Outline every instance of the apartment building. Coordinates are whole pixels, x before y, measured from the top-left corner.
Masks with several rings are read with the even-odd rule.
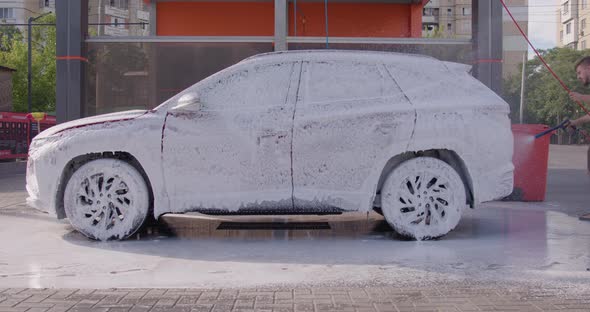
[[[423,36],[426,37],[435,33],[437,28],[442,36],[447,38],[464,39],[470,39],[472,36],[472,1],[478,0],[432,0],[424,6],[423,15]],[[527,44],[512,20],[504,10],[503,17],[503,76],[507,77],[521,71],[518,65],[523,61],[523,56],[527,50]],[[528,34],[528,0],[505,0],[506,3],[522,29]]]
[[[91,35],[110,36],[145,36],[149,35],[149,1],[139,0],[87,0],[89,9],[89,29]],[[26,24],[29,17],[34,17],[49,12],[55,12],[55,0],[14,0],[10,1],[0,0],[0,23],[11,24]],[[21,30],[25,30],[25,26],[20,26]]]
[[[590,48],[590,27],[586,24],[590,23],[590,7],[587,0],[558,0],[559,7],[557,17],[557,37],[558,35],[557,42],[559,47],[569,47],[573,49],[582,50]]]
[[[29,17],[35,17],[46,12],[53,11],[55,0],[11,0],[13,1],[0,0],[0,23],[5,24],[27,24]],[[25,29],[25,26],[20,26],[21,31]]]
[[[423,26],[423,38],[432,35],[438,31],[445,37],[454,37],[454,6],[452,5],[445,6],[444,4],[450,0],[430,0],[425,6],[423,10],[422,24]]]
[[[55,12],[55,1],[57,0],[39,0],[39,6],[40,10],[42,13],[51,12]]]
[[[430,0],[423,9],[423,36],[427,36],[434,33],[438,29],[444,37],[462,39],[471,39],[472,7],[471,0]]]
[[[89,11],[88,19],[90,35],[95,36],[145,36],[149,35],[149,1],[139,0],[90,0],[88,5]]]

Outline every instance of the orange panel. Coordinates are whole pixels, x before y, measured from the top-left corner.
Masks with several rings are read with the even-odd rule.
[[[274,36],[274,7],[273,2],[162,2],[157,4],[157,34],[163,36]],[[422,5],[411,5],[380,3],[328,3],[329,20],[328,31],[330,36],[337,37],[421,37]],[[325,36],[325,14],[323,2],[306,2],[297,4],[297,36]],[[293,18],[293,7],[292,2],[289,6],[289,35],[294,35]]]
[[[417,5],[411,5],[410,8],[410,29],[411,33],[410,37],[421,37],[422,35],[422,23],[423,9],[424,5],[420,4],[415,4]]]
[[[166,36],[274,36],[274,7],[273,2],[162,2],[157,4],[157,35]]]
[[[328,32],[330,36],[339,37],[410,37],[411,33],[410,28],[410,5],[378,3],[328,3]],[[325,19],[324,2],[316,3],[297,3],[297,36],[325,36]],[[289,10],[289,17],[290,21],[289,34],[294,36],[293,19],[293,7],[291,3]],[[418,26],[421,30],[421,17]]]

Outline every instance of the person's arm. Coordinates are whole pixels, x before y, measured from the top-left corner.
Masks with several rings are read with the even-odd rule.
[[[572,100],[576,102],[578,102],[582,104],[586,103],[590,103],[590,95],[578,93],[579,92],[570,92],[569,95]],[[590,122],[590,115],[587,114],[581,117],[570,121],[570,124],[567,126],[575,126],[575,127],[579,126],[588,122]]]
[[[575,92],[570,92],[570,98],[574,101],[582,103],[590,103],[590,95],[586,94],[583,94]]]
[[[574,120],[570,121],[570,126],[579,126],[588,122],[590,122],[590,115],[587,115],[587,114],[583,116]]]

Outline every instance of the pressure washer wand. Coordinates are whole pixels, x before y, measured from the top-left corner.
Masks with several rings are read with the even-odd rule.
[[[564,129],[569,125],[570,121],[569,119],[566,119],[563,121],[558,125],[535,135],[535,139],[537,139],[553,132],[559,129]]]

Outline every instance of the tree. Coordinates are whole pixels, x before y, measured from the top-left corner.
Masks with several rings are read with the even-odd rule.
[[[527,61],[526,70],[525,101],[526,105],[525,118],[525,123],[541,123],[549,125],[556,124],[560,119],[580,117],[584,112],[575,102],[571,101],[568,94],[543,64],[537,56],[533,59]],[[573,92],[589,93],[577,80],[574,66],[577,60],[588,54],[588,51],[580,51],[567,48],[554,48],[547,50],[543,50],[539,52],[552,69]],[[504,84],[504,98],[511,106],[513,123],[518,120],[520,96],[521,74],[519,73],[507,79]]]
[[[56,65],[55,57],[56,55],[56,30],[54,26],[32,26],[32,111],[50,112],[55,111]],[[2,49],[0,49],[0,65],[16,69],[13,75],[13,110],[19,112],[26,112],[28,107],[28,97],[27,74],[28,70],[27,59],[28,58],[27,43],[23,38],[19,31],[18,33],[8,33],[5,37],[2,33]],[[39,19],[37,23],[46,23],[55,24],[56,19],[54,14],[50,14]]]
[[[10,47],[10,46],[7,44],[13,40],[22,40],[22,34],[18,28],[14,26],[12,26],[6,25],[8,26],[4,26],[0,27],[0,51],[9,51]]]

